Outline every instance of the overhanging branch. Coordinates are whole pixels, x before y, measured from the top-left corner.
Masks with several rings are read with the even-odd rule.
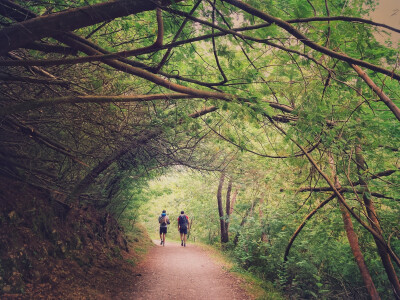
[[[60,12],[33,18],[13,25],[0,30],[0,55],[3,55],[12,50],[22,47],[42,38],[47,37],[52,37],[64,34],[63,33],[120,17],[151,10],[155,10],[157,6],[155,2],[146,0],[119,0],[117,1],[105,2],[89,6],[72,9]],[[172,2],[165,0],[161,4],[168,5]]]
[[[262,11],[258,10],[247,4],[237,0],[222,0],[250,14],[270,23],[273,23],[280,27],[295,37],[301,42],[307,46],[317,51],[332,57],[348,63],[357,65],[365,67],[369,69],[386,75],[400,81],[400,75],[392,71],[373,64],[367,62],[362,60],[356,59],[340,53],[334,51],[326,47],[320,45],[312,41],[306,36],[287,22],[283,20],[268,14]]]

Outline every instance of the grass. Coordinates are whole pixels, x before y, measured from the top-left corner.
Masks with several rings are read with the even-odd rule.
[[[232,274],[240,280],[242,286],[252,297],[252,299],[261,300],[282,300],[286,299],[280,291],[274,287],[273,283],[269,282],[263,280],[251,273],[239,267],[233,260],[231,256],[228,256],[230,252],[224,252],[214,246],[208,245],[202,243],[196,242],[195,244],[205,250],[214,261],[224,269]]]
[[[245,281],[244,287],[250,295],[251,294],[255,299],[260,300],[284,300],[285,298],[279,290],[274,287],[273,283],[265,281],[257,277],[253,274],[244,270],[236,270],[236,268],[230,272],[232,272]]]

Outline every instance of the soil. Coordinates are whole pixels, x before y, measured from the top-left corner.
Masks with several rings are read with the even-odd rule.
[[[105,212],[101,212],[91,207],[72,207],[67,210],[56,206],[47,192],[0,176],[0,299],[112,299],[122,291],[128,290],[136,279],[131,262],[137,261],[139,255],[133,250],[139,244],[143,246],[148,238],[143,234],[133,237],[129,244],[125,238],[125,234],[114,218]]]
[[[119,299],[133,299],[137,300],[166,298],[167,299],[216,299],[220,300],[245,299],[253,299],[241,287],[242,281],[227,271],[220,265],[213,260],[206,251],[195,245],[189,244],[183,248],[179,243],[167,241],[165,246],[159,245],[159,241],[153,241],[158,244],[150,250],[146,259],[135,268],[136,276],[137,280],[133,283],[132,290],[119,295]]]

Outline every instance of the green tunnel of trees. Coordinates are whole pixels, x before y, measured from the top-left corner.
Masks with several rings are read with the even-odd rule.
[[[400,88],[399,53],[389,35],[400,29],[371,21],[368,14],[378,5],[374,1],[270,0],[261,1],[211,0],[196,1],[102,0],[24,1],[0,0],[0,68],[1,94],[0,175],[48,191],[57,203],[64,206],[87,205],[110,212],[117,218],[137,218],[141,208],[162,198],[177,206],[182,205],[194,216],[192,236],[222,244],[233,253],[243,267],[278,285],[292,297],[314,298],[399,299],[400,205]],[[384,36],[385,42],[376,41],[377,35]]]

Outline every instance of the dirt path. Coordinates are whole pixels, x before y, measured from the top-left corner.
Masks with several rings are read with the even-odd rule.
[[[179,243],[167,242],[165,247],[158,245],[150,250],[146,259],[136,269],[138,275],[129,299],[133,299],[137,300],[142,299],[214,299],[218,300],[229,299],[252,299],[240,286],[241,281],[233,276],[229,272],[225,271],[208,256],[207,252],[199,247],[189,244],[185,247],[181,247]]]

